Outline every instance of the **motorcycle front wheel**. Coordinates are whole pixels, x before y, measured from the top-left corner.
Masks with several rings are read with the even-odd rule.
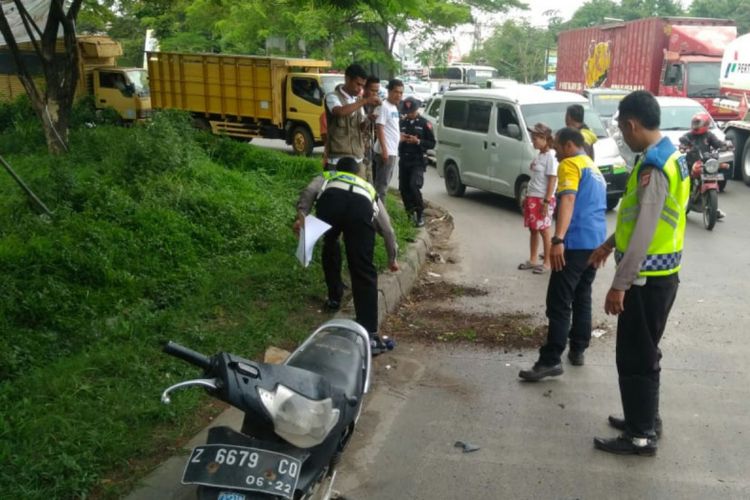
[[[704,227],[708,230],[712,230],[717,220],[718,214],[718,194],[716,190],[708,190],[703,195],[703,201],[704,205],[703,210],[703,215]]]

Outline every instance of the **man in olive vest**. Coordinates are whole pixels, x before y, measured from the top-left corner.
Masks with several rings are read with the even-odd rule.
[[[327,126],[326,147],[327,161],[326,170],[334,170],[338,160],[344,157],[351,157],[356,160],[360,168],[364,168],[363,161],[365,154],[365,148],[367,117],[364,112],[364,105],[375,106],[380,105],[380,98],[376,95],[371,95],[365,98],[360,97],[368,76],[363,67],[353,63],[345,69],[345,82],[337,87],[325,97],[325,107]]]
[[[610,453],[651,456],[655,454],[662,427],[659,409],[660,361],[662,355],[658,346],[677,292],[685,231],[686,211],[690,188],[689,171],[685,158],[675,148],[670,140],[659,133],[660,109],[654,96],[645,91],[635,91],[620,101],[618,124],[624,140],[633,151],[641,153],[629,178],[618,212],[615,233],[592,254],[590,261],[596,267],[602,266],[613,249],[618,268],[604,304],[607,314],[619,315],[617,328],[616,359],[624,418],[609,416],[609,424],[623,433],[617,438],[594,438],[594,447]]]

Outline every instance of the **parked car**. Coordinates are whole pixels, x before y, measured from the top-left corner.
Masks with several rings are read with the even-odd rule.
[[[412,81],[410,82],[405,82],[403,97],[404,99],[408,97],[414,97],[420,100],[423,105],[430,99],[433,93],[431,84],[428,82],[416,82]]]
[[[707,113],[706,109],[699,103],[691,98],[677,97],[663,97],[657,96],[656,99],[661,109],[661,122],[660,129],[663,135],[669,137],[675,147],[679,147],[679,138],[690,131],[692,117],[699,112]],[[636,154],[624,143],[621,133],[617,125],[617,113],[614,113],[608,129],[628,167],[632,169]],[[709,129],[719,140],[726,141],[725,135],[712,118]]]
[[[607,209],[615,208],[624,191],[628,173],[612,138],[608,136],[597,114],[591,110],[586,100],[578,94],[556,91],[541,91],[520,85],[506,89],[486,89],[449,92],[442,96],[436,127],[438,142],[436,159],[438,174],[445,179],[446,190],[453,196],[462,196],[467,186],[478,188],[515,198],[520,207],[523,203],[530,178],[529,165],[537,153],[533,148],[528,128],[539,122],[544,122],[554,130],[564,127],[564,118],[567,107],[575,103],[583,105],[588,126],[601,138],[595,144],[596,162],[607,182]]]
[[[592,88],[583,90],[582,95],[587,98],[592,109],[597,112],[605,128],[608,127],[610,121],[617,109],[619,102],[631,92],[627,90],[604,88]]]

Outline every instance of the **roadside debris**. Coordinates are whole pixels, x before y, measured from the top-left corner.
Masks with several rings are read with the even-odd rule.
[[[471,443],[467,443],[460,441],[456,441],[453,447],[462,448],[464,453],[468,453],[472,452],[477,451],[481,448],[480,447],[472,444]]]

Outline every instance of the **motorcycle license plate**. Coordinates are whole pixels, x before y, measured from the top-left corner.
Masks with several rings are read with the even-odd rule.
[[[207,486],[267,493],[291,499],[295,491],[301,469],[301,460],[285,454],[257,448],[218,444],[208,444],[194,448],[186,465],[182,480],[182,484],[199,484]]]
[[[715,175],[703,175],[701,180],[705,181],[714,182],[723,180],[723,175],[719,174]]]

